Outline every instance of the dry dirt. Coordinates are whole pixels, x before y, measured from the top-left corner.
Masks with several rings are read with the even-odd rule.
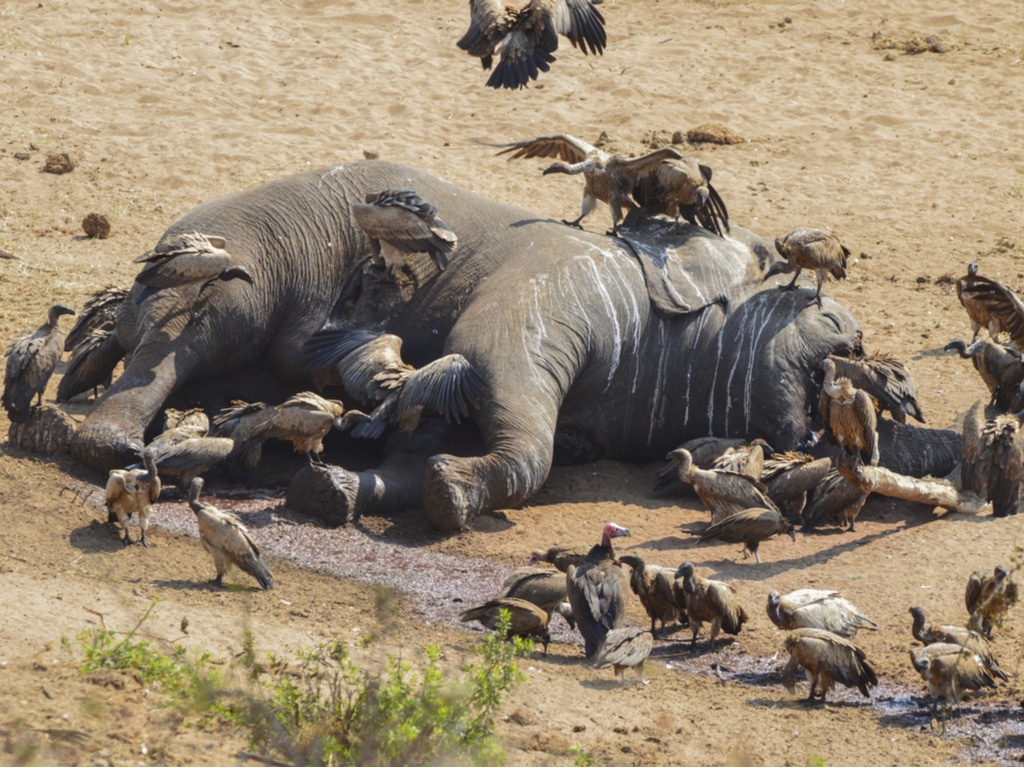
[[[0,6],[0,249],[17,257],[0,259],[0,340],[34,329],[53,300],[80,306],[87,294],[108,283],[130,284],[134,257],[150,247],[173,220],[203,200],[297,171],[359,158],[366,152],[417,165],[482,193],[563,219],[579,212],[580,180],[540,177],[540,163],[497,159],[469,138],[503,142],[563,131],[626,152],[642,152],[652,139],[712,123],[746,139],[742,144],[683,146],[710,166],[733,220],[771,237],[801,225],[833,228],[854,253],[848,280],[828,287],[860,319],[868,349],[885,349],[909,362],[930,425],[948,426],[986,391],[969,364],[942,354],[942,346],[970,329],[948,280],[979,259],[984,274],[1024,287],[1024,154],[1021,147],[1023,5],[1020,0],[844,2],[676,2],[604,0],[609,42],[604,57],[585,57],[564,43],[550,72],[523,93],[493,92],[478,64],[454,47],[468,20],[466,2],[155,2],[13,2]],[[910,604],[921,604],[936,620],[961,622],[963,585],[970,571],[1010,562],[1021,543],[1021,518],[934,516],[931,510],[873,497],[852,534],[828,527],[815,534],[765,543],[762,566],[740,560],[734,545],[698,545],[687,532],[706,517],[693,499],[652,498],[653,465],[599,464],[555,469],[543,490],[522,507],[483,517],[458,536],[438,536],[411,512],[393,519],[368,519],[350,529],[324,530],[284,509],[280,486],[244,502],[222,484],[211,493],[243,513],[269,554],[279,588],[268,593],[211,590],[212,563],[194,538],[187,506],[170,498],[155,513],[151,549],[120,547],[99,508],[100,477],[68,460],[45,460],[6,447],[0,466],[0,760],[96,764],[243,763],[244,739],[219,727],[187,727],[130,678],[85,678],[60,640],[101,624],[125,631],[160,597],[144,632],[228,659],[239,650],[244,628],[253,629],[259,649],[286,655],[334,635],[353,639],[378,626],[372,583],[402,589],[396,626],[384,642],[409,657],[431,642],[454,664],[478,636],[452,620],[460,607],[485,596],[531,549],[565,541],[593,541],[607,519],[634,530],[622,548],[668,566],[691,558],[702,574],[732,581],[753,618],[735,642],[714,654],[702,643],[691,656],[683,631],[657,644],[647,686],[620,686],[583,663],[578,639],[560,633],[548,656],[527,660],[529,678],[505,704],[500,728],[513,763],[571,764],[576,743],[599,764],[925,764],[1024,761],[1021,665],[1024,614],[1010,614],[995,647],[1011,682],[966,704],[962,717],[942,731],[916,702],[924,688],[908,663]],[[781,638],[763,612],[767,592],[807,586],[838,588],[881,626],[857,637],[882,680],[871,701],[843,690],[825,707],[809,707],[780,687]],[[80,223],[91,212],[110,219],[110,239],[86,239]],[[67,153],[75,169],[60,175],[42,172],[49,155]],[[602,206],[586,224],[603,232],[609,217]],[[278,452],[275,478],[299,465]],[[314,542],[302,561],[292,535]],[[68,409],[80,419],[92,405],[84,398]],[[634,600],[629,619],[644,621]]]

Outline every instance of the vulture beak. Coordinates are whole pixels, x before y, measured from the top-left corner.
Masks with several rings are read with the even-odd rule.
[[[706,204],[709,198],[709,190],[705,187],[701,187],[697,189],[695,194],[696,198],[696,205],[698,209],[702,209]]]
[[[56,310],[57,315],[62,315],[66,314],[71,315],[75,315],[76,311],[72,308],[64,305],[59,305]]]
[[[220,274],[220,279],[224,280],[241,279],[252,285],[254,281],[248,270],[242,266],[237,266],[226,270]]]
[[[796,542],[797,536],[795,529],[792,529],[788,532],[793,542]]]
[[[785,271],[788,267],[788,262],[784,261],[776,261],[771,264],[762,281],[763,282]]]

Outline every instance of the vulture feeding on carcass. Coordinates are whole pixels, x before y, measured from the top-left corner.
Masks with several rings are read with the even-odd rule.
[[[879,459],[876,410],[869,394],[853,386],[849,379],[842,378],[836,379],[836,365],[829,357],[820,364],[825,374],[819,401],[819,411],[827,436],[842,449],[854,455],[858,455],[873,466],[877,466]]]
[[[457,245],[457,236],[438,216],[438,208],[422,199],[414,190],[386,190],[379,193],[367,195],[364,204],[355,204],[352,208],[352,215],[361,228],[372,238],[379,243],[380,253],[387,270],[392,276],[405,265],[406,255],[414,253],[427,253],[439,271],[444,271],[448,265],[448,256]]]
[[[911,664],[928,685],[928,692],[933,700],[933,711],[937,709],[937,701],[941,698],[959,705],[961,692],[966,691],[975,691],[985,687],[996,688],[995,681],[979,655],[966,649],[962,645],[946,643],[934,643],[921,648],[910,649]]]
[[[685,449],[680,448],[672,451],[665,457],[678,463],[678,477],[682,482],[692,484],[700,499],[711,512],[713,524],[745,509],[756,507],[778,509],[767,493],[767,488],[759,481],[744,475],[718,470],[703,470],[694,466],[692,455]]]

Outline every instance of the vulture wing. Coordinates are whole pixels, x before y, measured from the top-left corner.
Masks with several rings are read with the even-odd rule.
[[[862,452],[869,461],[871,465],[876,466],[879,461],[879,454],[877,430],[877,413],[870,395],[862,389],[857,389],[854,398],[854,406],[857,419],[862,428],[865,447]]]
[[[91,331],[74,348],[58,387],[57,402],[67,402],[76,395],[102,385],[109,386],[116,366],[124,358],[125,353],[112,327],[103,327]]]
[[[486,146],[505,148],[497,155],[512,153],[508,159],[531,158],[556,158],[571,164],[581,163],[589,157],[596,157],[607,161],[608,155],[592,145],[572,136],[562,135],[543,136],[523,141],[501,144],[495,144],[484,142],[477,142]]]
[[[732,587],[725,583],[708,579],[706,597],[715,613],[722,617],[722,629],[726,632],[734,635],[738,634],[742,626],[748,619],[746,612],[740,605],[737,599],[735,591]]]
[[[208,525],[206,532],[210,546],[219,550],[237,567],[257,579],[263,589],[274,589],[272,574],[257,545],[250,538],[246,527],[236,515],[204,504],[203,506]]]
[[[962,288],[958,285],[960,299],[975,322],[984,327],[989,327],[993,334],[1003,331],[1009,334],[1018,350],[1024,351],[1024,306],[1016,293],[997,280],[976,275],[972,277],[963,278],[964,284]],[[977,322],[968,305],[971,301],[982,305],[988,316],[988,322]],[[998,324],[998,328],[992,328],[993,321]],[[984,319],[983,314],[979,312],[979,319]]]
[[[603,640],[609,630],[614,628],[624,619],[625,607],[625,596],[622,590],[622,575],[618,567],[608,561],[598,564],[586,562],[578,567],[570,566],[566,574],[567,592],[578,627],[586,642],[588,656],[592,655]]]
[[[965,415],[962,430],[963,441],[961,475],[961,484],[963,489],[973,491],[977,493],[985,493],[987,486],[987,470],[981,465],[984,438],[983,434],[986,422],[985,409],[985,404],[984,400],[978,400]]]
[[[601,55],[606,45],[605,19],[591,0],[557,0],[554,4],[554,21],[557,32],[566,36],[574,47],[578,47],[584,54],[591,53]]]
[[[506,578],[498,597],[513,597],[528,601],[549,613],[553,613],[561,603],[567,599],[567,586],[565,576],[560,572],[545,568],[536,568],[529,567],[516,570]]]
[[[504,35],[505,10],[503,3],[498,0],[470,0],[471,16],[469,28],[457,43],[458,47],[473,56],[481,58],[484,69],[490,69],[492,64],[491,56]]]
[[[92,331],[110,324],[115,324],[120,306],[127,297],[128,291],[112,286],[108,286],[102,290],[94,293],[87,299],[81,312],[65,339],[64,352],[71,352]]]
[[[459,354],[449,354],[416,370],[405,379],[399,397],[402,411],[418,405],[427,406],[440,414],[449,422],[460,423],[461,419],[469,415],[469,406],[477,407],[484,396],[486,385],[484,380],[466,358]]]
[[[632,668],[638,666],[648,658],[653,647],[653,636],[651,632],[634,627],[611,629],[601,644],[594,658],[593,667],[600,669],[616,666]]]

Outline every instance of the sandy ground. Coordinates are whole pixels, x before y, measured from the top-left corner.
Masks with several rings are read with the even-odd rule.
[[[0,247],[17,258],[0,259],[0,340],[34,329],[55,299],[80,306],[86,295],[108,283],[131,284],[134,257],[150,247],[173,220],[203,200],[300,170],[360,158],[366,152],[417,165],[484,194],[562,219],[578,214],[580,180],[541,176],[538,161],[507,162],[468,140],[509,141],[563,131],[625,153],[646,151],[653,136],[717,122],[745,139],[741,144],[681,147],[714,168],[714,181],[735,221],[771,237],[803,225],[832,228],[855,254],[847,281],[828,287],[860,320],[868,349],[884,349],[908,361],[930,425],[948,426],[986,391],[968,363],[942,354],[943,344],[970,329],[948,280],[977,259],[984,274],[1024,287],[1024,153],[1020,147],[1024,2],[1010,0],[853,3],[604,1],[609,43],[604,57],[585,57],[564,43],[552,70],[528,91],[498,93],[484,87],[486,72],[454,46],[468,22],[467,4],[334,2],[16,2],[0,6]],[[546,487],[525,506],[482,517],[459,536],[438,537],[415,516],[365,520],[353,529],[323,530],[287,511],[278,486],[250,501],[232,501],[270,552],[279,588],[271,593],[210,590],[211,562],[192,536],[187,506],[171,497],[157,509],[151,549],[119,547],[99,508],[100,477],[67,460],[41,460],[5,446],[0,471],[0,760],[94,764],[241,763],[244,740],[217,727],[191,728],[152,702],[136,682],[85,678],[59,640],[105,623],[126,631],[158,596],[146,633],[230,659],[251,627],[259,649],[284,654],[335,635],[354,638],[379,626],[371,584],[384,583],[403,589],[388,648],[408,654],[434,642],[454,664],[476,637],[452,620],[459,608],[486,595],[531,549],[565,541],[594,541],[609,518],[634,530],[623,548],[666,566],[691,558],[702,574],[732,581],[753,619],[735,642],[715,654],[702,642],[691,656],[684,631],[658,643],[647,686],[620,686],[582,663],[579,639],[561,632],[549,655],[527,660],[529,678],[506,703],[500,728],[513,763],[571,764],[576,743],[600,764],[923,764],[1024,761],[1020,665],[1024,617],[1010,614],[995,647],[1011,682],[964,705],[964,717],[942,730],[914,700],[924,689],[908,663],[910,604],[921,604],[937,621],[961,622],[963,586],[970,571],[1013,561],[1022,543],[1020,518],[935,518],[930,509],[872,498],[852,534],[827,526],[818,533],[764,544],[762,566],[739,559],[735,545],[697,545],[687,532],[707,516],[693,499],[653,498],[654,465],[598,464],[554,470]],[[781,637],[763,612],[767,592],[806,586],[838,588],[881,626],[857,637],[882,680],[871,701],[843,690],[825,707],[808,707],[780,687]],[[114,232],[106,241],[85,238],[80,222],[90,211],[108,215]],[[319,545],[303,569],[288,536],[304,529]],[[64,176],[41,172],[49,153],[69,152],[77,167]],[[298,465],[279,452],[270,457],[279,475]],[[603,206],[586,223],[598,232],[609,226]],[[84,398],[68,408],[79,419],[92,407]],[[646,621],[634,600],[629,620]]]

